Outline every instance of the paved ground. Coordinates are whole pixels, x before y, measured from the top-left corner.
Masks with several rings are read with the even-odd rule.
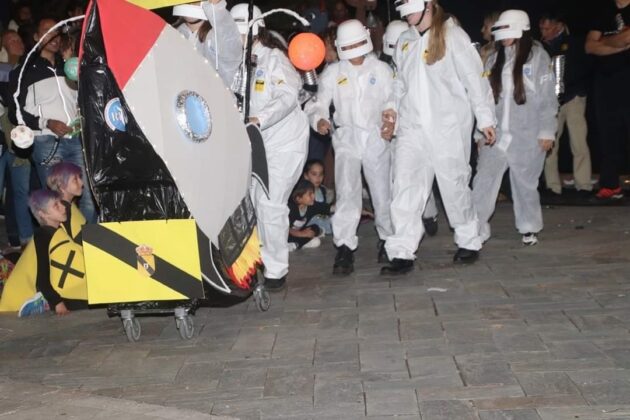
[[[333,251],[329,238],[320,249],[293,253],[289,291],[274,297],[270,312],[258,313],[251,301],[227,308],[200,309],[195,319],[198,332],[190,342],[179,340],[172,318],[143,318],[143,336],[138,344],[127,343],[118,319],[107,319],[104,309],[75,313],[63,319],[50,316],[22,319],[0,316],[0,418],[113,418],[117,419],[210,418],[217,415],[245,419],[359,419],[366,418],[495,420],[630,419],[630,220],[628,208],[545,208],[546,229],[538,246],[524,249],[512,227],[511,205],[502,204],[494,221],[495,236],[487,245],[478,264],[471,267],[455,267],[450,263],[454,249],[442,217],[439,235],[422,243],[416,272],[403,278],[384,278],[377,274],[375,238],[368,224],[361,227],[362,248],[356,254],[357,273],[345,279],[330,276]]]

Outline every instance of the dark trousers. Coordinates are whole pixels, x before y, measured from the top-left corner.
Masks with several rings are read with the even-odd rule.
[[[298,249],[302,248],[305,244],[312,240],[314,238],[302,237],[298,237],[290,235],[289,234],[288,242],[296,244]],[[299,230],[302,231],[306,229],[310,229],[314,231],[315,233],[315,237],[316,237],[321,233],[321,229],[316,225],[309,225],[311,226],[306,226],[303,228]]]
[[[630,96],[621,95],[620,92],[630,92],[630,88],[622,84],[630,84],[626,74],[623,79],[618,77],[599,77],[596,82],[595,89],[596,113],[599,143],[601,152],[600,167],[600,187],[614,189],[619,187],[619,176],[630,150]]]

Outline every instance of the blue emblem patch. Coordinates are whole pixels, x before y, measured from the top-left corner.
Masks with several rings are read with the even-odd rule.
[[[523,74],[526,76],[531,76],[532,74],[532,66],[529,64],[523,66]]]
[[[370,76],[369,82],[371,85],[375,85],[376,83],[376,78],[374,76]]]
[[[258,69],[255,74],[257,76],[255,77],[260,77],[264,76],[264,70],[262,69]]]
[[[111,130],[116,131],[126,132],[127,117],[119,98],[112,98],[106,105],[104,112],[105,121],[108,126]]]

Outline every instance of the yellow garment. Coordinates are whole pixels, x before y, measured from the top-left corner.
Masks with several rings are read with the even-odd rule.
[[[87,287],[82,246],[73,241],[68,234],[63,228],[58,228],[54,235],[49,246],[50,276],[50,282],[54,289],[62,298],[69,299],[87,300]]]
[[[84,216],[76,204],[72,201],[70,209],[70,234],[74,241],[81,232],[82,226],[86,224],[86,220]]]
[[[34,240],[31,240],[27,245],[10,276],[6,281],[2,295],[0,298],[0,312],[17,312],[25,301],[33,296],[36,292],[36,284],[37,262]]]
[[[62,298],[87,300],[87,286],[85,275],[82,247],[73,241],[63,227],[59,227],[55,232],[49,245],[50,281],[53,287]],[[10,276],[6,281],[0,301],[0,312],[18,311],[24,302],[36,293],[37,259],[35,243],[32,238],[23,252]]]

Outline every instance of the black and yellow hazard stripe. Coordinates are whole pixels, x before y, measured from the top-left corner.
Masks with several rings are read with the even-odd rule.
[[[201,275],[195,222],[191,220],[172,220],[170,221],[148,221],[113,223],[85,226],[83,235],[84,249],[88,279],[88,294],[90,303],[115,303],[160,300],[174,300],[200,298],[204,297]],[[155,252],[149,257],[139,255],[137,249],[141,246],[151,246]]]

